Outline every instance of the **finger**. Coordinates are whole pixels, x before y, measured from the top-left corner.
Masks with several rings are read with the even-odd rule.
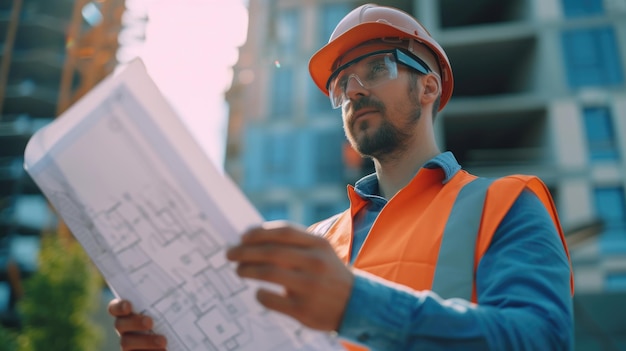
[[[114,299],[109,302],[108,307],[108,313],[113,316],[116,317],[124,316],[128,315],[132,313],[132,306],[130,302],[126,300],[118,299]]]
[[[289,316],[305,324],[307,324],[302,313],[303,308],[298,301],[298,299],[290,295],[283,295],[264,289],[259,289],[256,294],[257,301],[266,308]]]
[[[253,245],[243,244],[228,249],[226,253],[227,259],[242,263],[269,263],[289,267],[300,267],[305,264],[309,254],[307,251],[297,247],[292,247],[276,244]]]
[[[123,334],[120,340],[120,344],[123,351],[146,350],[164,350],[167,345],[167,341],[165,337],[161,335],[148,334],[132,333]]]
[[[255,244],[274,243],[286,245],[292,245],[305,247],[327,245],[328,243],[324,238],[317,236],[311,234],[302,229],[281,221],[276,221],[274,222],[268,222],[259,227],[251,229],[242,235],[241,242],[244,244]]]
[[[314,274],[326,274],[329,270],[336,271],[336,265],[344,265],[336,256],[336,254],[332,248],[307,248],[287,246],[276,244],[252,245],[243,244],[227,249],[226,255],[227,259],[235,262],[249,264],[271,264],[283,267],[299,270],[308,271]]]
[[[256,294],[256,297],[259,302],[262,305],[267,308],[287,315],[292,317],[296,317],[296,313],[297,305],[295,299],[291,298],[287,295],[282,295],[272,291],[265,289],[259,289]]]
[[[296,293],[302,293],[304,294],[314,292],[317,288],[318,285],[315,277],[313,277],[302,271],[296,271],[291,269],[287,269],[273,265],[257,264],[242,264],[237,267],[237,273],[240,277],[264,281],[277,284],[282,286],[289,291]]]
[[[148,316],[136,314],[131,314],[131,315],[119,317],[116,318],[114,324],[116,330],[121,334],[132,332],[145,332],[150,331],[153,327],[153,320]]]

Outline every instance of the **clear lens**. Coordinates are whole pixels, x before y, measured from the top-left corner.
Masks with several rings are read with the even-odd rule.
[[[421,74],[430,74],[432,71],[425,62],[418,57],[406,53],[398,49],[374,52],[366,56],[360,57],[341,66],[332,74],[327,84],[330,99],[333,108],[340,108],[348,99],[346,92],[349,83],[352,78],[364,88],[370,89],[397,78],[398,74],[397,63],[400,63],[416,71]]]
[[[379,53],[364,57],[344,65],[344,68],[340,68],[336,74],[330,79],[328,87],[329,91],[329,95],[333,108],[341,107],[345,100],[347,101],[346,89],[351,79],[354,78],[358,84],[367,89],[371,89],[384,83],[397,78],[398,74],[396,59],[393,52],[388,52],[384,53]]]

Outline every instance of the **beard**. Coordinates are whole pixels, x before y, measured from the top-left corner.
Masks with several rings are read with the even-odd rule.
[[[421,106],[418,101],[414,101],[414,108],[410,111],[405,119],[399,127],[395,126],[390,120],[388,116],[386,106],[381,102],[364,96],[353,104],[353,113],[363,108],[376,108],[382,117],[379,127],[375,130],[367,132],[370,124],[367,120],[361,121],[358,125],[361,132],[360,136],[355,129],[355,124],[351,123],[344,123],[344,131],[347,138],[353,148],[363,157],[368,157],[380,160],[390,159],[406,150],[413,135],[412,130],[421,117]]]

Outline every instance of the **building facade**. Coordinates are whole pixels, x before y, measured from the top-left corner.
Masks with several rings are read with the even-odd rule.
[[[24,149],[31,136],[39,129],[46,125],[115,68],[121,17],[124,10],[124,0],[91,1],[87,0],[0,0],[0,225],[0,326],[15,326],[19,324],[15,308],[16,302],[23,293],[22,281],[37,270],[40,236],[44,230],[56,230],[58,221],[43,195],[23,169]]]
[[[515,173],[536,174],[546,183],[553,195],[570,245],[576,280],[577,297],[577,343],[580,349],[592,349],[600,344],[626,347],[626,331],[598,307],[604,302],[626,297],[626,71],[626,0],[484,0],[468,2],[449,0],[401,0],[376,3],[398,7],[416,16],[445,49],[450,59],[455,77],[453,98],[435,122],[442,150],[452,150],[463,167],[478,175],[493,176]],[[248,41],[241,49],[231,89],[227,94],[230,111],[225,170],[242,188],[266,219],[288,219],[307,225],[347,208],[346,185],[372,169],[370,163],[355,161],[347,151],[339,111],[331,109],[328,98],[318,91],[308,75],[308,58],[327,41],[338,21],[353,8],[365,2],[354,1],[249,0],[250,17]]]
[[[21,292],[21,280],[36,270],[40,231],[54,219],[45,200],[23,169],[23,152],[29,138],[38,129],[54,119],[65,55],[65,36],[64,29],[70,21],[73,5],[71,1],[60,1],[56,4],[46,1],[16,1],[0,0],[0,29],[2,45],[2,70],[0,74],[0,186],[0,311],[3,325],[16,325],[15,303]]]

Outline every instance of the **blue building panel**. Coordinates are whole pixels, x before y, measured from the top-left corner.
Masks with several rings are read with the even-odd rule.
[[[610,109],[606,107],[590,107],[583,110],[583,115],[590,159],[591,162],[610,160],[619,160],[619,154],[615,129],[611,115]]]
[[[279,47],[279,53],[287,55],[292,55],[298,51],[299,47],[301,35],[300,26],[302,22],[300,8],[295,7],[290,9],[281,11],[278,15],[277,32],[276,34]]]
[[[348,13],[354,8],[351,3],[331,2],[321,4],[320,14],[321,12],[320,19],[321,24],[319,27],[319,47],[327,43],[337,23]]]
[[[583,17],[587,16],[603,14],[604,12],[603,0],[563,0],[562,3],[565,17],[570,18]]]
[[[313,169],[316,184],[340,184],[344,179],[343,146],[345,139],[343,129],[339,127],[335,129],[321,130],[316,133],[314,141],[315,145],[314,149],[313,160],[315,166]]]
[[[266,185],[270,186],[285,187],[290,187],[293,185],[294,165],[297,149],[293,147],[296,139],[294,134],[285,130],[286,131],[274,132],[268,134],[262,146],[264,151],[262,156],[264,160],[263,165],[263,171]]]
[[[269,221],[278,220],[284,220],[289,219],[289,211],[287,203],[265,203],[267,204],[262,204],[258,206],[259,211],[265,220]]]
[[[301,189],[311,189],[315,184],[315,175],[312,169],[316,151],[314,142],[316,137],[315,130],[312,128],[307,128],[303,129],[298,129],[293,131],[297,136],[292,149],[297,148],[294,152],[296,152],[294,166],[294,177],[293,181],[294,187]]]
[[[243,156],[244,179],[243,180],[243,190],[247,192],[261,190],[265,182],[265,178],[263,172],[263,144],[265,136],[262,130],[254,126],[250,127],[246,128],[244,135],[244,142],[245,146]]]
[[[626,273],[611,273],[607,275],[606,281],[606,285],[605,287],[607,291],[626,291]]]
[[[10,307],[11,295],[11,288],[8,282],[4,281],[0,281],[0,314],[6,313],[6,312],[10,310],[11,306]]]
[[[334,110],[331,105],[329,97],[322,93],[313,81],[312,79],[307,79],[306,92],[307,97],[306,101],[307,105],[307,111],[313,119],[321,115],[330,115],[335,114],[337,118],[341,118],[341,114],[339,110]]]
[[[338,201],[318,202],[314,202],[310,203],[306,210],[305,219],[306,225],[310,225],[322,220],[330,217],[347,209],[349,205],[346,199],[342,198],[342,200]]]
[[[595,189],[594,192],[596,215],[603,221],[604,229],[600,237],[600,245],[602,253],[608,255],[621,255],[626,254],[626,203],[623,187],[618,186],[616,187],[600,187]]]
[[[293,115],[295,98],[294,89],[294,81],[295,77],[293,67],[285,66],[277,62],[276,65],[276,70],[272,77],[272,87],[270,91],[271,111],[271,119],[288,119]]]
[[[313,138],[310,131],[303,131],[296,129],[277,129],[270,126],[251,126],[246,129],[245,139],[246,146],[243,158],[245,177],[243,184],[244,191],[252,192],[267,190],[271,188],[294,189],[300,189],[312,186],[314,182],[314,176],[312,172],[312,158],[314,151],[312,143]]]
[[[619,50],[616,39],[614,29],[609,26],[604,27],[588,28],[569,30],[562,33],[562,41],[564,58],[568,82],[571,88],[577,88],[591,86],[613,86],[623,84],[624,80],[623,75],[623,70],[619,54]]]

